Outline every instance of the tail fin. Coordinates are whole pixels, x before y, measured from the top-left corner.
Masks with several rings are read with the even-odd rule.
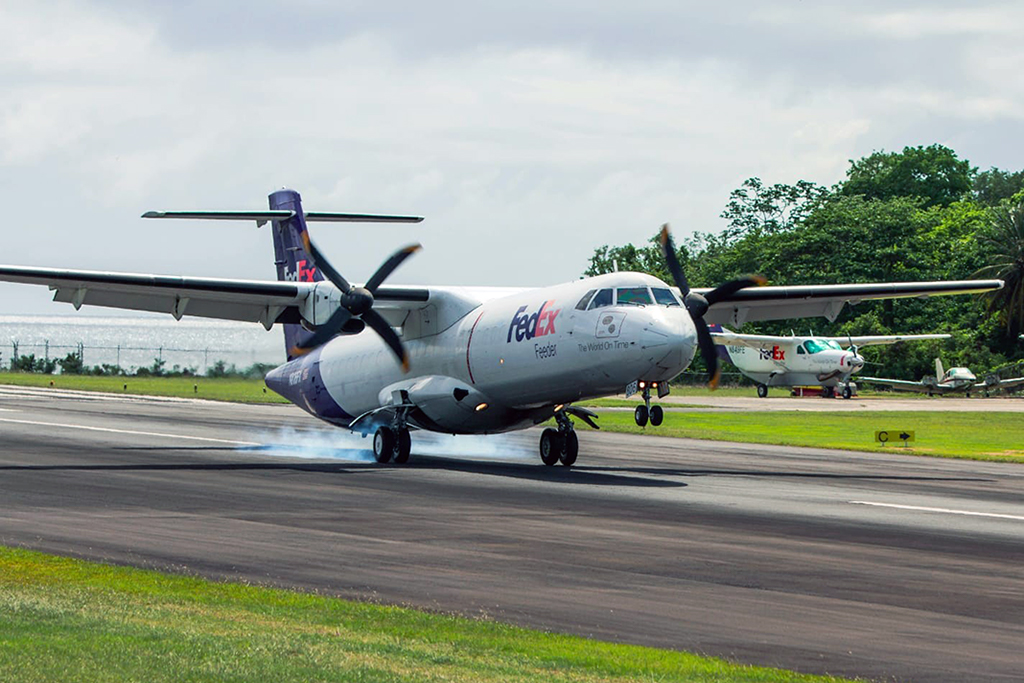
[[[940,382],[943,378],[945,373],[944,370],[943,365],[940,359],[936,358],[935,360],[936,378]]]
[[[297,191],[282,189],[269,194],[269,205],[271,210],[292,211],[292,216],[286,219],[271,221],[278,281],[318,282],[325,280],[309,253],[305,250],[303,237],[307,231],[305,215],[302,209],[300,196]],[[302,345],[313,333],[298,324],[284,324],[285,347],[289,350]],[[293,359],[289,351],[288,360]]]

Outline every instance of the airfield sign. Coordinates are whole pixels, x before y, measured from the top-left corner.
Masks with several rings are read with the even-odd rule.
[[[909,442],[915,441],[915,432],[911,430],[883,430],[875,432],[875,440],[883,445],[890,442],[901,441],[905,447]]]

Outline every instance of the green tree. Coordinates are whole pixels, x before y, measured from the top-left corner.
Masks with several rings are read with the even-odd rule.
[[[729,201],[721,215],[729,224],[726,233],[731,232],[738,236],[756,231],[775,233],[790,229],[807,215],[829,192],[828,188],[801,179],[795,185],[778,184],[767,186],[756,176],[743,181],[741,187],[731,192]]]
[[[1020,332],[1024,318],[1024,191],[994,209],[991,230],[981,237],[982,248],[986,254],[987,264],[975,273],[976,277],[1002,279],[1005,283],[1003,288],[988,295],[990,310],[997,311],[1008,335],[1015,339]]]
[[[61,368],[62,374],[71,374],[75,375],[84,374],[86,370],[81,357],[78,353],[73,352],[66,355],[65,358],[58,360],[57,363]]]
[[[862,196],[868,199],[890,199],[896,197],[920,197],[923,201],[923,206],[928,207],[937,205],[946,206],[963,198],[972,188],[974,172],[968,161],[959,159],[953,150],[938,144],[927,146],[905,147],[902,152],[877,151],[859,160],[852,161],[847,173],[847,179],[841,186],[841,192],[848,196]]]
[[[986,171],[979,172],[973,182],[973,193],[976,200],[986,206],[997,206],[1003,201],[1024,190],[1024,170],[1015,172],[1009,172],[993,167]]]

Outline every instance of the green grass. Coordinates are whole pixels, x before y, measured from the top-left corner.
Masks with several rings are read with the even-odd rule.
[[[601,413],[598,422],[602,429],[618,432],[727,441],[898,453],[1009,462],[1024,462],[1024,413],[944,412],[891,412],[881,411],[835,412],[778,411],[768,412],[744,411],[698,412],[666,411],[662,426],[642,429],[636,426],[631,413],[607,411]],[[893,445],[883,446],[873,441],[876,430],[915,430],[916,441],[908,448]]]
[[[503,624],[261,587],[216,582],[62,558],[24,550],[0,547],[0,677],[6,681],[476,681],[735,681],[739,682],[840,681],[834,678],[806,676],[778,670],[738,665],[680,652],[609,643],[518,628]]]
[[[187,377],[130,377],[74,375],[49,375],[26,373],[0,373],[0,384],[42,387],[52,386],[63,389],[110,392],[122,394],[198,398],[213,400],[252,403],[289,403],[284,399],[266,388],[264,382],[258,379]]]

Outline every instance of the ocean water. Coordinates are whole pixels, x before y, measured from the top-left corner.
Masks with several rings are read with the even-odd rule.
[[[153,364],[158,357],[165,361],[165,369],[170,370],[176,365],[203,373],[220,359],[241,369],[256,363],[284,363],[285,353],[282,328],[278,326],[268,332],[260,324],[188,318],[177,321],[169,316],[116,317],[77,314],[61,316],[0,315],[0,368],[8,368],[16,343],[18,354],[60,359],[82,346],[85,365],[118,364],[128,371]]]

